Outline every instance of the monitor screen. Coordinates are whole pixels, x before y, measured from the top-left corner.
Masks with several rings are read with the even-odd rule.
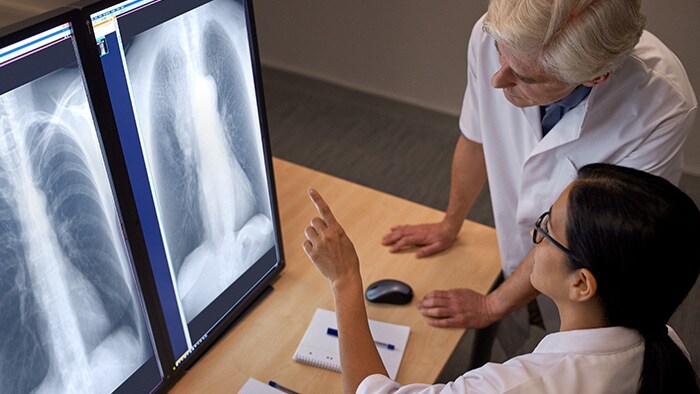
[[[241,0],[132,0],[89,11],[114,116],[163,310],[176,368],[218,328],[241,312],[245,302],[282,268],[282,255],[257,62],[248,6]]]
[[[3,392],[83,393],[148,392],[160,385],[163,377],[127,240],[122,230],[120,211],[86,89],[84,74],[78,58],[73,27],[62,18],[62,22],[48,22],[0,37],[0,240],[0,382]]]

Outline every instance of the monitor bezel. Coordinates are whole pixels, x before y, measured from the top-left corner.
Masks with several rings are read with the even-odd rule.
[[[239,320],[244,317],[247,311],[255,305],[259,298],[263,297],[270,290],[272,285],[286,265],[285,261],[277,195],[264,96],[263,81],[252,0],[242,0],[245,11],[248,38],[258,111],[258,116],[269,195],[277,255],[277,262],[239,302],[223,317],[221,321],[177,368],[172,369],[178,356],[173,354],[169,346],[168,351],[169,355],[164,364],[167,376],[166,387],[172,387],[183,375],[203,355]],[[83,23],[89,31],[94,44],[96,38],[92,29],[91,16],[95,13],[123,2],[125,0],[108,0],[96,1],[86,0],[71,5],[81,10]],[[105,112],[105,127],[100,126],[100,130],[108,130],[114,139],[118,141],[118,133],[108,94],[103,94],[101,106],[108,108]],[[102,72],[96,45],[92,47],[91,60],[98,69],[96,79],[100,80],[98,84],[102,92],[106,92],[106,79]],[[141,228],[132,230],[144,237]],[[134,205],[132,212],[136,215],[136,210]],[[143,253],[147,254],[143,243]],[[121,151],[121,144],[114,144],[118,146]],[[124,162],[123,155],[119,161]]]
[[[0,29],[0,48],[4,47],[39,34],[51,28],[67,23],[71,24],[74,39],[77,49],[77,59],[81,67],[86,86],[86,93],[102,148],[103,156],[115,200],[126,240],[141,299],[145,312],[145,318],[149,328],[155,357],[161,372],[161,381],[156,387],[152,388],[151,393],[164,393],[168,379],[168,371],[164,362],[164,352],[170,348],[169,343],[165,343],[162,339],[167,338],[158,297],[155,291],[155,282],[146,260],[146,264],[142,263],[143,259],[148,259],[137,232],[129,232],[125,227],[131,227],[127,224],[133,221],[135,209],[129,201],[130,185],[126,176],[126,169],[115,156],[112,147],[114,143],[113,133],[106,132],[103,128],[109,122],[99,121],[110,118],[104,114],[104,107],[95,102],[93,92],[99,92],[94,77],[97,73],[93,63],[89,59],[89,49],[86,44],[94,41],[83,23],[82,15],[77,9],[70,7],[62,7],[9,25]]]

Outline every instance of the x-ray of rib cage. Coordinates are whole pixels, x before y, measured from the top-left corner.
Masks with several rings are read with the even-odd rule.
[[[67,68],[55,72],[0,96],[0,262],[0,391],[7,393],[108,393],[115,389],[153,354],[118,221],[114,201],[84,88],[77,68]]]
[[[126,60],[148,172],[169,259],[185,321],[190,322],[266,252],[273,246],[273,229],[256,102],[243,8],[236,1],[216,0],[135,36],[126,52]]]

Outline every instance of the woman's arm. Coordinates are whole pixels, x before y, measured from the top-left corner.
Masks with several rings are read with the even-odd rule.
[[[330,209],[317,191],[309,188],[309,196],[316,207],[320,216],[312,219],[310,226],[305,229],[306,240],[303,244],[304,251],[319,270],[329,281],[333,290],[338,327],[341,365],[344,390],[347,393],[354,393],[361,382],[368,376],[374,374],[387,374],[370,332],[363,296],[363,286],[359,266],[359,260],[352,243],[334,217]]]

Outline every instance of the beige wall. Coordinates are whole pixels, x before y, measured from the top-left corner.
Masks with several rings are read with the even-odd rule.
[[[458,114],[466,82],[466,48],[472,24],[486,11],[486,1],[443,0],[439,1],[409,0],[327,0],[323,1],[311,0],[282,1],[278,0],[254,0],[261,57],[264,63],[322,79],[449,113]]]
[[[71,1],[63,0],[26,0],[22,1],[18,0],[0,0],[0,27],[8,25],[30,17],[62,6],[71,3]]]
[[[292,0],[254,0],[261,58],[264,64],[333,82],[357,89],[452,114],[458,114],[466,81],[466,47],[472,25],[485,12],[487,0],[446,0],[436,1],[414,0]],[[648,29],[657,35],[674,51],[684,64],[696,92],[700,94],[700,0],[676,0],[672,2],[644,0],[644,9],[648,19]],[[700,117],[699,115],[685,147],[685,172],[700,175]]]

